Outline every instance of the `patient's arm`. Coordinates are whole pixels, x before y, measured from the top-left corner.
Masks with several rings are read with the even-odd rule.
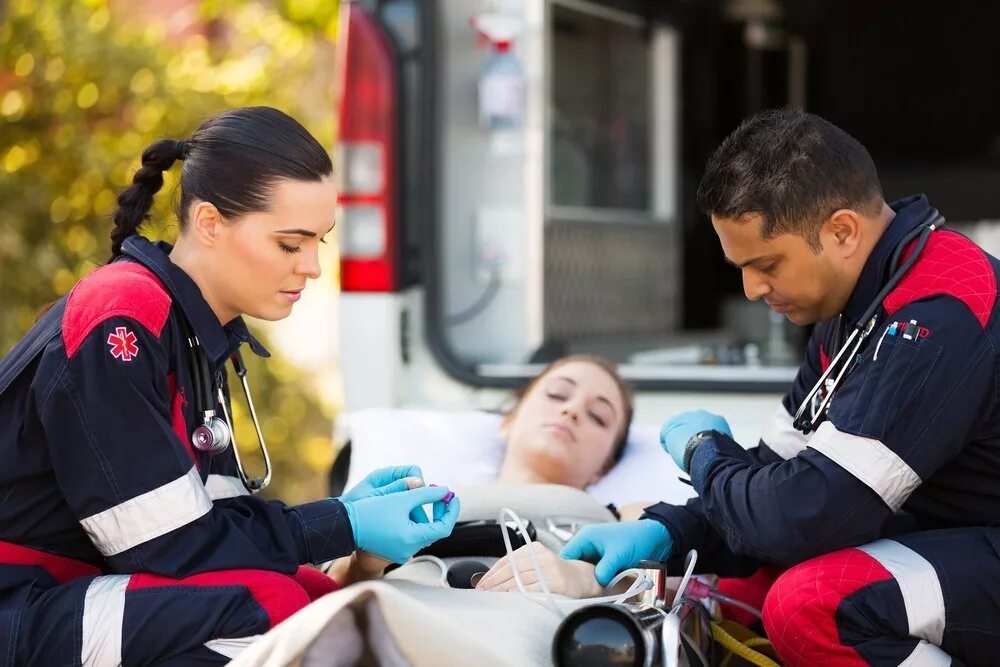
[[[326,570],[327,574],[342,587],[352,584],[381,577],[386,567],[392,563],[364,551],[356,551],[352,555],[335,560]]]
[[[517,570],[526,588],[530,591],[541,591],[536,571],[528,549],[534,547],[544,577],[550,592],[574,598],[596,597],[602,595],[604,591],[594,576],[594,566],[589,563],[564,559],[541,544],[534,543],[517,549],[514,554]],[[477,590],[498,591],[511,591],[518,589],[511,569],[509,556],[504,556],[483,577],[477,586]]]

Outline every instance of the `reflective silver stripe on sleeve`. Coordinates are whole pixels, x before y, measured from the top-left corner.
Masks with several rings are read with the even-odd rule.
[[[909,633],[911,637],[923,639],[935,645],[941,644],[946,623],[946,612],[941,585],[937,574],[931,563],[919,554],[901,543],[891,540],[879,540],[858,548],[879,562],[893,576],[901,590],[907,616]]]
[[[820,452],[843,468],[878,494],[895,513],[921,483],[920,477],[894,452],[877,440],[841,432],[829,422],[823,422],[807,445]]]
[[[952,658],[939,647],[924,641],[919,641],[911,653],[898,667],[949,667],[952,663]]]
[[[82,622],[82,636],[81,659],[83,667],[117,667],[122,664],[122,639],[126,589],[130,580],[128,575],[97,576],[88,587],[85,595]]]
[[[217,500],[237,497],[250,494],[240,479],[235,477],[230,476],[210,474],[208,477],[205,485],[209,496],[212,501]]]
[[[212,503],[196,468],[192,467],[187,474],[158,488],[131,499],[109,509],[81,520],[81,524],[93,543],[104,556],[110,556],[120,553],[185,525],[201,517],[212,509]]]
[[[791,459],[806,448],[811,438],[793,427],[793,418],[780,402],[767,424],[761,436],[761,440],[773,451],[785,460]]]
[[[262,634],[241,638],[229,638],[210,640],[204,644],[205,647],[228,658],[233,659],[237,657],[246,649],[263,636]]]

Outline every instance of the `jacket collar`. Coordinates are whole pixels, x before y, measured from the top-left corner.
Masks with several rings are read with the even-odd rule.
[[[139,262],[157,276],[169,291],[193,329],[212,365],[216,366],[235,352],[242,343],[249,344],[254,353],[264,358],[271,355],[250,332],[242,318],[238,317],[224,325],[221,324],[191,277],[169,259],[172,246],[162,241],[154,243],[139,234],[126,238],[122,245],[122,253],[130,259]]]
[[[926,196],[921,194],[912,196],[892,202],[890,206],[895,212],[895,216],[880,238],[867,261],[844,310],[843,314],[850,324],[855,324],[879,293],[891,276],[896,267],[889,266],[895,250],[904,237],[924,220],[930,207]]]

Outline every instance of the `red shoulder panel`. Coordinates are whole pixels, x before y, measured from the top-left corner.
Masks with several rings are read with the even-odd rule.
[[[895,289],[883,301],[887,314],[891,315],[909,303],[932,296],[947,295],[962,301],[985,328],[995,305],[997,294],[996,275],[984,251],[969,239],[955,232],[941,230],[931,234],[921,256]]]
[[[117,262],[98,269],[76,284],[69,295],[63,317],[62,334],[67,355],[71,358],[93,330],[112,317],[128,317],[138,322],[155,336],[159,337],[170,310],[171,297],[157,277],[144,266],[133,262]]]

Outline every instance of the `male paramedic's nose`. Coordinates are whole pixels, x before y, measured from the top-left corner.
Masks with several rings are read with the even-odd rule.
[[[564,549],[564,555],[610,562],[605,573],[636,565],[638,557],[671,557],[668,566],[676,575],[681,555],[697,548],[702,571],[742,578],[769,564],[787,569],[772,585],[763,604],[763,624],[784,665],[992,665],[1000,651],[1000,605],[992,582],[1000,579],[1000,485],[996,443],[1000,441],[1000,316],[996,304],[1000,262],[962,235],[942,228],[943,219],[922,194],[886,203],[872,158],[856,139],[821,118],[792,109],[759,113],[739,126],[711,157],[698,190],[698,206],[709,216],[727,260],[741,272],[748,299],[761,299],[796,324],[815,324],[796,380],[763,429],[760,443],[748,449],[734,441],[721,419],[699,412],[676,416],[663,429],[663,446],[689,475],[698,497],[682,507],[661,503],[647,508],[640,522],[584,531]]]

